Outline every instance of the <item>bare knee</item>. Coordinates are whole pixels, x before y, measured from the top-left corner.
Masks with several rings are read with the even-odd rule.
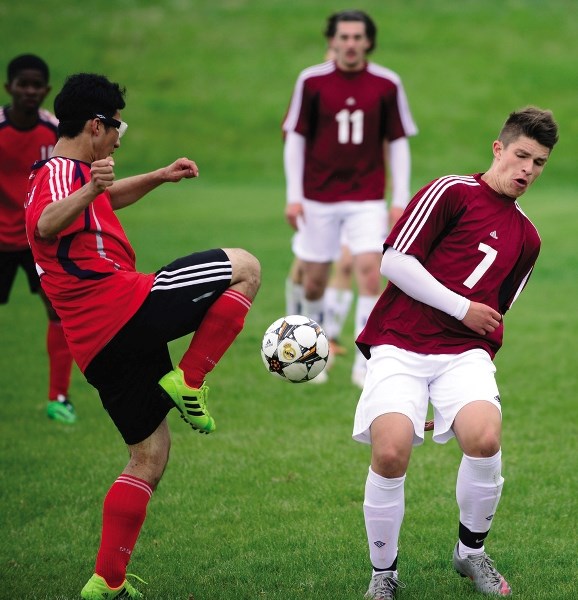
[[[500,450],[501,445],[501,441],[499,433],[491,430],[486,430],[481,432],[477,435],[462,442],[462,449],[466,455],[476,458],[485,458],[493,456]]]
[[[458,413],[454,421],[453,429],[460,446],[464,453],[468,456],[482,458],[493,456],[499,451],[501,444],[501,415],[499,409],[487,401],[476,401],[465,406]]]
[[[235,248],[233,249],[223,249],[230,261],[232,266],[232,272],[231,287],[233,287],[251,299],[255,297],[260,286],[261,280],[261,268],[259,260],[253,255],[244,249]]]
[[[407,471],[409,456],[408,458],[407,453],[393,446],[387,446],[372,449],[372,470],[383,477],[388,478],[393,478],[402,477]]]

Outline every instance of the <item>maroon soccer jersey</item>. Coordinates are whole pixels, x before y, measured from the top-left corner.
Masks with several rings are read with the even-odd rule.
[[[29,190],[26,206],[26,229],[43,288],[61,319],[70,349],[80,369],[84,371],[92,359],[135,313],[145,300],[153,284],[154,274],[136,273],[134,252],[112,208],[108,191],[99,195],[73,223],[52,240],[41,239],[37,232],[37,223],[45,207],[53,202],[62,201],[85,184],[90,178],[90,164],[57,156],[47,161],[35,165],[30,175]]]
[[[283,126],[285,132],[295,131],[305,137],[306,143],[303,189],[305,198],[325,202],[352,200],[378,200],[384,198],[385,174],[383,142],[414,135],[417,130],[412,118],[401,80],[393,71],[369,62],[361,72],[347,72],[339,70],[334,62],[330,61],[304,70],[298,78]]]
[[[391,247],[403,253],[415,256],[436,279],[453,291],[473,301],[483,303],[504,314],[509,308],[528,280],[540,250],[540,238],[536,229],[514,199],[497,194],[477,175],[470,176],[447,176],[433,181],[416,194],[386,240],[384,248]],[[391,344],[404,349],[425,354],[460,353],[470,349],[483,348],[493,357],[502,345],[503,321],[495,331],[484,336],[475,333],[456,319],[439,310],[411,298],[390,282],[377,303],[357,342],[366,355],[371,345]]]
[[[16,129],[9,119],[5,107],[0,107],[0,251],[9,252],[29,249],[25,230],[24,207],[26,196],[28,177],[32,166],[36,161],[48,158],[57,139],[57,120],[52,114],[42,108],[39,112],[39,121],[33,128],[24,130]]]

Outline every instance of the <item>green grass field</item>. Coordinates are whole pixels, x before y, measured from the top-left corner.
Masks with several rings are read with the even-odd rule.
[[[258,350],[264,329],[284,311],[283,284],[290,261],[290,233],[282,218],[284,199],[280,125],[297,72],[322,57],[322,28],[327,13],[343,7],[327,1],[225,0],[62,3],[49,0],[36,9],[0,1],[1,69],[16,53],[35,51],[50,61],[56,90],[67,73],[82,70],[104,72],[129,88],[124,116],[131,126],[115,159],[121,175],[154,168],[186,154],[198,161],[200,179],[160,188],[141,204],[119,213],[145,272],[192,250],[218,246],[243,246],[259,257],[263,267],[263,285],[241,335],[210,377],[212,411],[220,429],[212,436],[196,435],[171,413],[173,443],[170,464],[154,497],[128,570],[147,580],[146,598],[185,600],[361,600],[370,574],[361,506],[370,450],[350,440],[357,390],[349,382],[351,355],[338,359],[326,386],[289,385],[267,375]],[[561,139],[543,176],[521,201],[543,236],[543,251],[530,284],[506,318],[506,345],[496,359],[504,414],[504,493],[487,547],[520,600],[573,599],[578,597],[577,525],[578,415],[576,404],[578,343],[575,178],[578,124],[575,111],[578,8],[574,0],[476,0],[358,2],[376,18],[380,31],[374,59],[401,73],[420,132],[412,143],[414,190],[438,174],[483,170],[489,163],[491,142],[508,111],[530,103],[552,108],[561,126]],[[28,294],[23,277],[19,277],[8,306],[0,308],[0,599],[73,599],[91,574],[99,539],[102,498],[128,459],[123,444],[94,391],[75,369],[71,392],[80,418],[73,428],[53,423],[44,417],[47,371],[44,343],[45,317],[39,300]],[[476,598],[470,584],[451,571],[451,551],[458,531],[454,487],[460,455],[456,445],[436,446],[429,435],[424,446],[415,449],[406,484],[407,507],[400,543],[400,577],[406,584],[401,599]],[[170,348],[177,361],[188,340],[179,340]],[[351,322],[345,333],[352,345]]]

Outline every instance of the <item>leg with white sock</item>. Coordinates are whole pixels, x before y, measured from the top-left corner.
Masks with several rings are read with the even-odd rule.
[[[285,286],[286,315],[303,314],[303,309],[304,291],[302,283],[302,265],[300,259],[295,257],[291,266],[290,271],[286,280]]]
[[[372,565],[372,575],[365,598],[374,599],[393,598],[398,587],[405,587],[398,579],[397,566],[398,542],[405,509],[404,486],[406,473],[411,453],[413,438],[413,424],[407,416],[399,413],[389,413],[378,416],[371,425],[372,460],[366,481],[363,508],[370,560]]]
[[[511,588],[505,579],[497,570],[485,550],[485,541],[490,529],[501,495],[504,481],[501,472],[501,411],[496,405],[488,401],[474,401],[461,409],[455,419],[453,429],[464,455],[459,468],[456,486],[456,497],[460,511],[459,538],[454,550],[453,565],[457,572],[464,577],[469,577],[481,593],[507,596],[511,595]]]
[[[405,476],[394,478],[385,478],[374,472],[370,466],[366,482],[363,508],[364,512],[365,524],[369,547],[369,554],[371,563],[375,571],[396,570],[396,564],[399,534],[404,514],[404,488]]]
[[[332,352],[336,354],[345,354],[346,348],[338,343],[346,320],[348,316],[353,302],[354,294],[352,290],[353,278],[353,258],[348,247],[342,243],[340,257],[333,263],[332,275],[325,293],[325,330],[331,345]]]
[[[325,319],[324,298],[324,294],[329,277],[331,263],[316,263],[307,261],[303,261],[303,284],[304,288],[303,315],[308,317],[316,322],[323,328]],[[320,384],[326,382],[328,378],[327,373],[327,368],[315,378],[311,380],[311,383]]]
[[[459,468],[456,487],[456,497],[460,512],[459,539],[459,555],[463,556],[484,552],[484,541],[489,532],[492,521],[500,499],[504,480],[501,474],[501,450],[493,456],[486,458],[474,458],[464,454]]]

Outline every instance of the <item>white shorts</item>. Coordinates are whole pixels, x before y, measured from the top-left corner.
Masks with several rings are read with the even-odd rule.
[[[292,247],[294,255],[303,260],[313,262],[332,262],[340,258],[342,237],[346,238],[348,247],[353,255],[369,252],[382,253],[387,231],[388,214],[384,200],[352,201],[326,203],[315,201],[303,200],[304,216],[298,220],[298,232],[293,236]]]
[[[367,373],[363,390],[356,409],[353,432],[353,440],[371,444],[370,427],[374,419],[383,414],[394,412],[404,414],[412,421],[414,428],[414,446],[424,442],[424,427],[430,402],[433,408],[434,427],[433,440],[438,443],[445,443],[455,436],[451,427],[457,414],[462,407],[476,400],[488,400],[501,411],[499,393],[495,378],[496,368],[489,355],[480,348],[457,354],[424,355],[400,349],[390,345],[371,347],[371,357],[367,362]]]

